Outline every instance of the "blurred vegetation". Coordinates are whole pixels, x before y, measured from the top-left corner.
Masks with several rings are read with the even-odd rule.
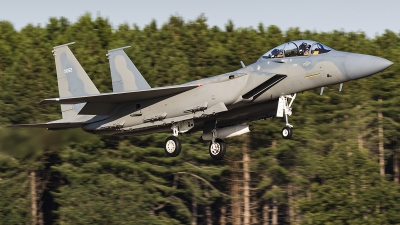
[[[205,16],[199,16],[196,20],[186,22],[178,16],[172,16],[167,23],[159,25],[154,21],[141,29],[137,25],[122,24],[114,29],[108,19],[84,14],[73,24],[65,18],[51,18],[44,27],[29,24],[18,32],[9,21],[0,21],[0,224],[236,224],[243,219],[243,148],[250,152],[250,175],[251,223],[259,224],[400,224],[399,163],[398,149],[400,129],[400,78],[396,71],[400,71],[400,35],[388,30],[383,34],[370,40],[364,33],[336,31],[319,33],[291,28],[284,31],[273,25],[266,27],[261,23],[255,28],[236,28],[231,20],[224,29],[209,27]],[[256,129],[248,135],[227,140],[228,148],[224,161],[212,161],[208,153],[208,143],[198,142],[199,133],[182,136],[183,150],[180,156],[175,158],[165,157],[162,144],[169,133],[126,138],[90,135],[78,130],[52,132],[41,130],[9,129],[7,125],[22,123],[36,123],[59,119],[61,115],[58,106],[37,106],[41,99],[58,96],[55,67],[51,51],[53,46],[75,41],[71,49],[100,91],[111,92],[111,82],[108,61],[105,55],[109,49],[130,45],[126,52],[152,87],[178,84],[239,69],[241,60],[247,65],[255,61],[268,50],[287,41],[312,38],[337,50],[376,55],[393,61],[394,65],[379,74],[363,79],[346,83],[342,92],[338,92],[338,85],[325,88],[324,95],[320,96],[318,89],[299,94],[293,106],[291,121],[295,126],[293,140],[283,140],[279,135],[284,122],[279,118],[253,122]],[[384,160],[383,175],[380,171],[379,157]],[[384,144],[384,156],[379,151],[379,142]],[[383,128],[383,136],[379,138],[379,128]]]

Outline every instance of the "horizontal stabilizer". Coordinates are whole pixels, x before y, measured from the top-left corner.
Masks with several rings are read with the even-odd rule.
[[[178,85],[178,86],[163,87],[144,90],[127,92],[112,93],[108,93],[96,95],[78,97],[58,98],[54,98],[42,100],[39,104],[41,105],[50,104],[71,104],[86,103],[84,102],[91,103],[107,103],[116,104],[134,101],[150,99],[160,97],[174,95],[196,88],[199,85],[190,85],[182,86]]]

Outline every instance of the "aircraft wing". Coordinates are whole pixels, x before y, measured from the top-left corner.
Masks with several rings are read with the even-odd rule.
[[[39,103],[40,105],[51,104],[74,104],[87,102],[88,103],[104,103],[115,104],[133,101],[149,99],[154,98],[171,95],[175,95],[195,88],[200,85],[187,85],[183,86],[179,84],[178,86],[174,86],[155,88],[143,90],[135,91],[124,92],[114,93],[108,93],[96,95],[78,97],[56,98],[47,99],[43,100]]]
[[[30,124],[19,124],[8,126],[11,128],[33,128],[47,128],[51,130],[52,129],[64,129],[77,128],[87,123],[80,122],[72,123],[65,122],[67,123],[48,123]]]

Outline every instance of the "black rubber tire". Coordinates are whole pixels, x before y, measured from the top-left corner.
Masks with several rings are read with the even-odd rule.
[[[164,148],[166,155],[171,157],[175,157],[179,155],[181,151],[181,142],[179,138],[174,136],[169,136],[165,141]]]
[[[211,142],[210,141],[209,149],[209,153],[211,157],[215,160],[219,160],[223,159],[224,156],[226,152],[226,143],[221,139],[217,139],[216,138],[215,143],[218,146],[213,146],[213,143]],[[217,153],[215,147],[219,148]],[[212,148],[213,147],[213,150]]]
[[[286,126],[282,129],[281,133],[283,138],[286,139],[290,139],[292,136],[292,128],[287,126]]]

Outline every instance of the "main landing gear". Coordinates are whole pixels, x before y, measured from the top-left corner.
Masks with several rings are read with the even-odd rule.
[[[290,139],[292,136],[292,130],[293,126],[289,123],[289,121],[288,117],[292,115],[292,110],[291,106],[293,102],[296,97],[296,94],[291,94],[293,95],[288,95],[282,96],[280,97],[278,102],[277,117],[281,117],[285,116],[286,126],[282,129],[281,133],[283,138],[286,139]],[[291,99],[289,104],[288,99]]]
[[[165,141],[164,145],[164,149],[167,156],[174,157],[178,156],[180,153],[182,148],[180,139],[178,138],[178,134],[186,132],[191,129],[194,125],[193,120],[188,120],[190,121],[185,121],[173,124],[171,128],[173,132],[173,136],[168,137]],[[225,142],[221,139],[217,138],[217,130],[213,128],[212,133],[212,138],[211,142],[209,146],[209,153],[212,158],[216,160],[222,160],[226,152],[226,146]]]
[[[179,138],[178,139],[179,129],[179,125],[177,124],[173,124],[172,126],[173,136],[168,137],[165,141],[164,149],[167,156],[174,157],[178,156],[180,154],[181,150],[181,142]],[[193,122],[192,125],[191,127],[193,127]]]
[[[165,142],[165,146],[164,149],[166,154],[171,157],[175,157],[179,155],[181,151],[181,142],[179,138],[174,136],[171,136],[167,138]]]
[[[212,140],[209,146],[209,153],[211,157],[215,160],[222,160],[226,152],[226,146],[225,142],[221,139],[217,138],[217,130],[215,129],[213,129],[212,134]]]

